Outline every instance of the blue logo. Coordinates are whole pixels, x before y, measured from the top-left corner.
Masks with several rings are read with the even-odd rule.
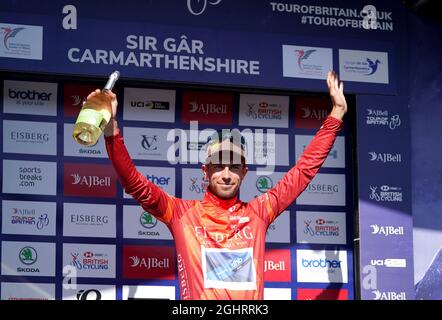
[[[341,268],[341,261],[339,260],[318,259],[306,260],[308,259],[302,258],[302,266],[306,268],[323,268],[334,269]]]

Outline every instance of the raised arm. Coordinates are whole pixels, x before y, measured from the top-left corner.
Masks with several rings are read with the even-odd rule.
[[[277,216],[287,208],[305,189],[312,180],[323,164],[333,146],[337,134],[341,129],[343,125],[342,119],[347,111],[347,106],[343,90],[343,83],[339,83],[336,73],[332,71],[328,73],[327,84],[333,106],[332,111],[303,153],[294,167],[270,190],[256,199],[254,204],[263,207],[258,212],[264,213],[262,218],[267,219],[269,224],[275,220]]]
[[[116,117],[118,103],[115,93],[109,92],[111,98],[112,108],[112,116],[111,120],[104,131],[106,147],[108,155],[119,177],[121,183],[126,193],[132,196],[142,207],[145,210],[152,214],[165,223],[169,223],[172,217],[173,211],[173,197],[168,194],[162,189],[150,181],[142,174],[137,170],[124,144],[124,141],[119,129]],[[99,89],[89,94],[88,99],[93,99],[99,93]]]

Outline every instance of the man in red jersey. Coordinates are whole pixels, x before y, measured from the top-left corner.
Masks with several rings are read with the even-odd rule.
[[[183,200],[170,195],[137,171],[126,148],[116,120],[117,104],[116,95],[111,92],[113,116],[104,133],[108,154],[124,188],[144,209],[166,224],[173,235],[176,248],[181,299],[263,299],[264,285],[264,256],[266,232],[268,227],[304,190],[324,163],[343,124],[342,120],[348,108],[343,92],[343,83],[339,81],[335,72],[331,71],[326,78],[333,107],[332,111],[298,161],[272,189],[247,203],[238,200],[238,191],[248,169],[245,163],[244,143],[234,134],[217,134],[208,144],[208,157],[202,167],[205,178],[210,182],[202,200]],[[88,99],[94,99],[99,90],[88,95]]]

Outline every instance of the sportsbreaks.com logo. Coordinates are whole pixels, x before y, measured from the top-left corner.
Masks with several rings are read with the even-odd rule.
[[[111,165],[76,164],[70,163],[66,163],[64,166],[64,194],[70,196],[102,197],[115,197],[116,193],[116,175]]]
[[[151,279],[174,280],[176,276],[175,272],[176,268],[175,257],[175,251],[173,247],[155,246],[123,246],[123,278],[130,279]]]

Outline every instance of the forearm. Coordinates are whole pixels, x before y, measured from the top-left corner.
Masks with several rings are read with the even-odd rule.
[[[103,132],[105,137],[109,137],[117,135],[117,132],[118,134],[120,130],[119,129],[117,120],[115,118],[111,118],[110,122],[109,123],[106,127]]]

